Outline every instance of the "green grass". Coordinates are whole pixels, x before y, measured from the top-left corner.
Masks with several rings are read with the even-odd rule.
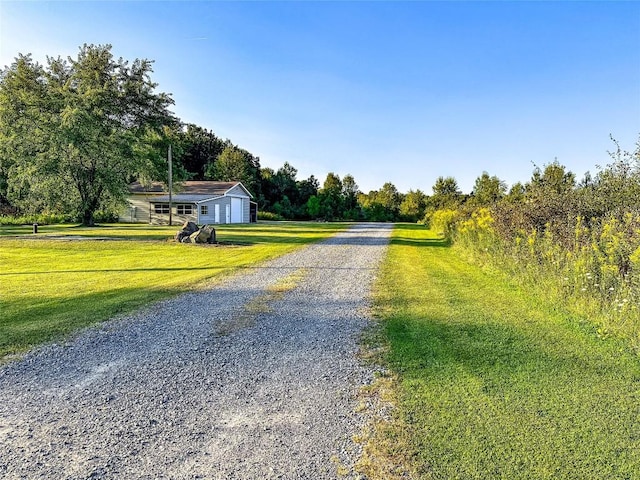
[[[379,428],[376,440],[391,462],[400,462],[421,479],[640,479],[640,360],[623,344],[613,339],[599,339],[592,329],[559,310],[553,310],[522,289],[517,288],[498,273],[490,273],[464,262],[454,249],[447,247],[431,232],[419,226],[402,225],[395,228],[392,243],[377,286],[376,303],[389,348],[385,359],[397,378],[395,384],[396,417],[391,424]]]
[[[35,345],[62,338],[83,327],[138,308],[151,302],[210,284],[224,275],[287,253],[306,244],[320,240],[344,228],[345,224],[281,223],[223,226],[216,227],[218,239],[223,245],[185,245],[167,241],[179,227],[136,225],[112,225],[90,228],[59,225],[40,227],[38,235],[31,235],[26,227],[0,227],[0,360],[8,355],[24,352]],[[108,240],[70,240],[78,237],[99,238]]]

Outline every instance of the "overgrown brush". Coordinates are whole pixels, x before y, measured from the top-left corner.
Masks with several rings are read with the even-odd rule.
[[[588,176],[577,186],[573,175],[555,162],[542,171],[537,168],[522,197],[515,198],[508,195],[491,205],[471,208],[469,204],[435,211],[429,216],[430,226],[468,253],[469,257],[506,272],[516,281],[533,289],[546,301],[569,306],[581,323],[593,325],[597,334],[604,337],[613,334],[629,338],[635,349],[640,350],[640,144],[634,153],[624,152],[618,147],[611,155],[615,160],[593,179]]]
[[[600,336],[606,336],[612,333],[629,338],[635,347],[640,351],[640,234],[640,215],[628,214],[621,220],[611,217],[591,221],[589,225],[579,216],[574,221],[574,236],[571,246],[567,246],[565,239],[560,238],[549,223],[542,231],[535,229],[518,231],[512,238],[501,238],[494,228],[495,220],[488,208],[480,208],[465,218],[458,212],[447,212],[441,216],[448,218],[458,218],[457,222],[448,225],[451,239],[475,261],[501,270],[523,285],[535,289],[540,298],[569,306],[579,319],[593,325]]]

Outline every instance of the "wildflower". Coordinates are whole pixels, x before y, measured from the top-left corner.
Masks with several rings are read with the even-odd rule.
[[[610,287],[609,290],[610,291],[614,291],[614,287]]]
[[[584,286],[582,289],[581,287],[581,291],[583,291],[583,292],[587,290]]]

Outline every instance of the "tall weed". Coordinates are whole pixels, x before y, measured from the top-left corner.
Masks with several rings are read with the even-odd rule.
[[[446,212],[446,218],[458,218],[456,222],[449,224],[449,230],[456,246],[464,250],[468,258],[504,272],[519,283],[535,290],[543,301],[569,306],[581,323],[592,325],[597,334],[604,337],[613,334],[628,338],[640,352],[640,215],[628,213],[619,218],[609,216],[587,222],[579,215],[574,219],[571,240],[548,222],[543,229],[516,230],[511,238],[501,236],[494,227],[495,220],[489,208],[480,208],[464,219],[461,213]]]

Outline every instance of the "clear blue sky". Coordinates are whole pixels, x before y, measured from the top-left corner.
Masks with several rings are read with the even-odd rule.
[[[609,162],[610,133],[627,149],[633,149],[640,133],[640,2],[132,2],[0,2],[0,65],[9,65],[18,53],[30,53],[43,63],[46,56],[74,56],[82,43],[112,44],[115,56],[155,59],[153,79],[159,83],[158,90],[171,93],[176,103],[174,111],[183,121],[207,128],[261,157],[261,165],[278,169],[286,160],[299,170],[298,180],[313,174],[323,181],[327,173],[352,174],[363,191],[379,188],[389,180],[402,191],[419,188],[429,194],[437,176],[454,176],[465,193],[471,191],[475,178],[485,170],[510,184],[530,179],[534,163],[541,166],[556,159],[579,176]]]

